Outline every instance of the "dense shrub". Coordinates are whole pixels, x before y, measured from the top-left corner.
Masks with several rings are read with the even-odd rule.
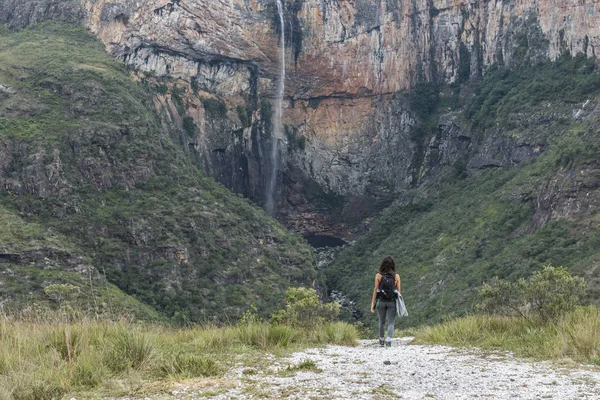
[[[522,279],[515,283],[495,279],[492,283],[484,285],[480,292],[484,302],[478,305],[478,309],[488,313],[506,315],[519,315],[527,318],[531,317],[539,318],[543,321],[554,321],[572,311],[584,299],[586,286],[583,278],[571,276],[565,268],[561,267],[545,266],[542,270],[535,273],[528,280]]]
[[[339,314],[339,303],[322,303],[315,290],[311,288],[289,288],[286,292],[286,304],[285,309],[279,311],[272,315],[271,321],[275,323],[289,324],[293,326],[308,327],[322,324],[336,319]]]
[[[182,127],[184,131],[188,136],[192,137],[196,134],[197,130],[197,126],[194,120],[191,116],[185,116],[182,121]]]
[[[408,98],[411,109],[417,113],[423,120],[437,107],[439,100],[440,85],[430,82],[418,82],[415,86],[408,94]]]
[[[507,315],[516,314],[521,315],[521,308],[523,301],[523,294],[518,285],[512,282],[496,278],[495,276],[489,283],[485,283],[479,293],[483,299],[481,303],[477,305],[478,310],[490,314]]]
[[[530,278],[524,283],[524,296],[527,304],[533,312],[537,314],[544,319],[549,319],[554,320],[573,310],[575,306],[580,304],[585,295],[586,285],[583,278],[571,276],[565,268],[559,267],[546,266],[541,271],[536,273]]]
[[[201,101],[206,112],[207,117],[213,119],[227,119],[227,107],[224,101],[219,99],[209,98],[201,98]]]

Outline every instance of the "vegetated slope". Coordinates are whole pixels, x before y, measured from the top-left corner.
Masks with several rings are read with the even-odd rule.
[[[121,302],[135,304],[112,285],[175,320],[227,319],[236,317],[253,302],[266,315],[282,303],[284,289],[290,285],[313,285],[317,278],[314,257],[302,238],[288,232],[259,209],[204,176],[172,141],[167,126],[161,126],[153,112],[152,98],[142,83],[135,82],[122,64],[106,55],[102,44],[84,28],[59,24],[40,24],[14,33],[0,26],[0,202],[0,217],[3,227],[0,237],[0,301],[6,307],[21,307],[32,296],[37,299],[44,299],[41,289],[52,283],[71,283],[87,294],[78,300],[100,307],[122,309],[107,298],[94,298],[89,288],[99,287],[118,294]],[[147,310],[142,314],[158,316],[150,307],[133,306],[128,309]]]
[[[600,212],[600,76],[592,62],[580,57],[565,57],[556,62],[518,69],[491,71],[475,89],[475,95],[453,113],[471,136],[501,135],[525,143],[534,143],[539,156],[514,168],[502,168],[491,165],[471,171],[464,160],[448,169],[444,182],[421,190],[410,204],[392,206],[376,220],[369,232],[344,251],[326,272],[330,288],[341,291],[355,301],[360,312],[371,322],[376,318],[367,316],[373,287],[373,279],[382,258],[389,254],[396,260],[403,283],[403,293],[410,315],[403,325],[437,322],[449,315],[459,315],[472,310],[477,301],[477,292],[483,282],[495,276],[511,280],[526,276],[546,264],[568,267],[573,273],[583,275],[590,283],[590,294],[593,301],[599,300],[600,230],[599,224]],[[479,148],[470,157],[486,150]],[[437,109],[427,116],[434,118]]]
[[[119,313],[136,316],[148,320],[161,320],[160,314],[153,308],[124,293],[114,285],[106,281],[91,264],[82,251],[70,239],[35,222],[27,222],[14,211],[0,205],[0,280],[1,294],[0,301],[4,309],[27,309],[29,313],[38,314],[41,310],[39,305],[53,301],[60,304],[87,310],[93,310],[101,314],[114,316]],[[60,286],[49,292],[55,284],[68,285],[62,291]]]

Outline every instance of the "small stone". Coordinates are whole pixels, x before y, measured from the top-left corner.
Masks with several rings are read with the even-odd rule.
[[[387,360],[382,363],[385,365],[390,365],[391,363],[391,361]]]
[[[6,94],[8,95],[12,95],[16,93],[16,90],[13,89],[9,87],[2,84],[0,84],[0,93]]]

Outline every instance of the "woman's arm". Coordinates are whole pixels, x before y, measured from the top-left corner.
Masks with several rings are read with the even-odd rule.
[[[399,274],[396,274],[396,275],[395,279],[398,292],[401,293],[401,280]]]
[[[375,277],[375,284],[372,297],[371,308],[371,312],[374,312],[375,310],[375,304],[377,292],[381,278],[381,276],[378,272]]]

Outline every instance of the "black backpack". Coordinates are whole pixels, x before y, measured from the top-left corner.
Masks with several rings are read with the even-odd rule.
[[[395,293],[394,295],[395,285],[395,280],[393,275],[385,273],[387,274],[382,274],[382,278],[379,285],[379,298],[384,301],[390,301],[395,299]]]

